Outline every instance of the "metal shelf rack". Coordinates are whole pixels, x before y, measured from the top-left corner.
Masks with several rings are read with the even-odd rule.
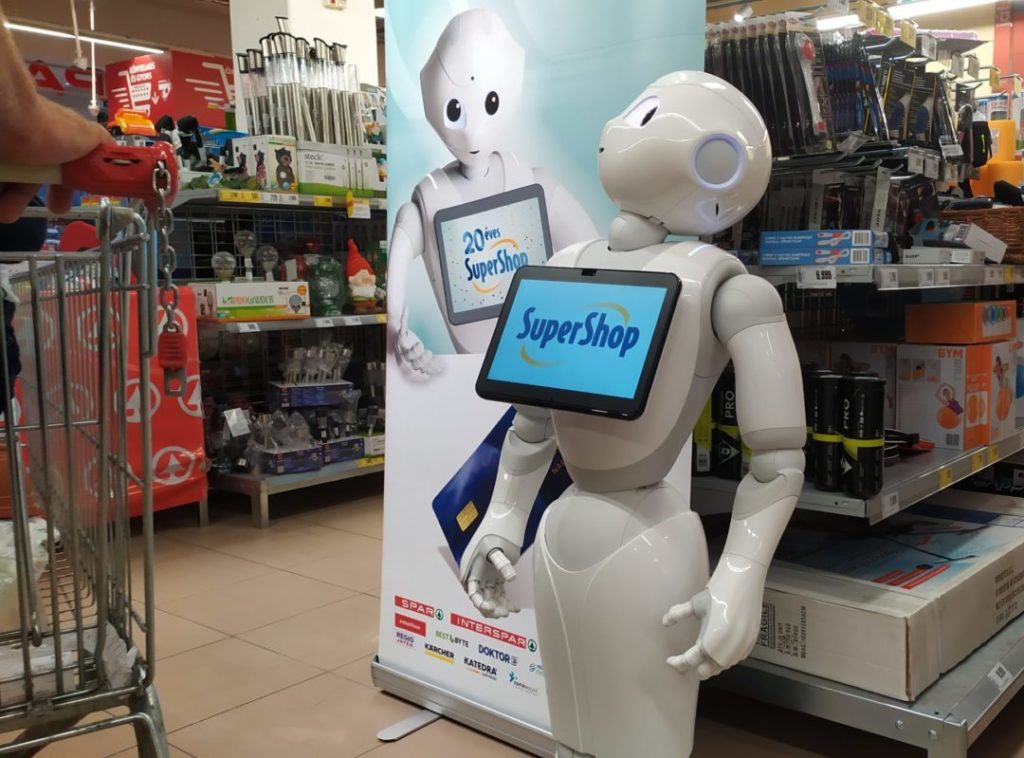
[[[210,477],[211,488],[248,495],[251,501],[253,524],[259,528],[267,528],[269,524],[269,496],[317,485],[330,483],[355,477],[382,472],[384,468],[384,455],[326,465],[317,471],[295,474],[223,473],[211,472]]]
[[[387,324],[387,317],[385,313],[366,314],[320,317],[273,321],[245,322],[227,322],[199,321],[200,330],[206,332],[219,332],[239,334],[265,332],[290,331],[342,327],[352,327]]]
[[[793,284],[802,289],[834,289],[837,285],[870,284],[881,290],[915,290],[960,287],[1013,285],[1024,283],[1024,266],[1009,265],[949,264],[924,265],[910,264],[888,264],[884,265],[790,266],[780,267],[748,266],[748,271],[761,277],[776,285]],[[823,270],[826,274],[823,281],[819,274]]]

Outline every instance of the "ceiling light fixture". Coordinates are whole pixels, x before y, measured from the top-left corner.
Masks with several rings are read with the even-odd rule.
[[[953,2],[949,0],[915,0],[911,2],[905,2],[888,6],[885,9],[894,20],[899,20],[946,11],[957,11],[969,8],[995,4],[996,0],[957,0]]]
[[[105,39],[91,37],[82,35],[80,39],[87,43],[93,42],[97,45],[153,54],[161,54],[165,50],[156,48]],[[5,27],[12,31],[28,33],[64,39],[74,39],[74,35],[70,33],[56,30],[9,22],[4,22]]]

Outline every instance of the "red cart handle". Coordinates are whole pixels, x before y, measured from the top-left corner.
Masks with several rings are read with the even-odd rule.
[[[176,155],[173,147],[168,142],[157,142],[147,147],[130,147],[118,145],[106,145],[97,148],[85,156],[61,166],[61,184],[70,188],[92,194],[143,199],[151,208],[159,204],[161,188],[165,192],[164,200],[169,207],[178,189],[178,175]],[[162,167],[165,171],[157,173],[157,169]]]

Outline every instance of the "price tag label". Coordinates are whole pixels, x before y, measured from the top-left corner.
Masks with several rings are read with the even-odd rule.
[[[379,456],[365,457],[358,460],[356,465],[360,468],[366,468],[383,464],[384,462],[384,455]]]
[[[964,57],[959,53],[953,53],[951,61],[951,72],[954,77],[962,77],[964,73],[965,69]]]
[[[1000,455],[999,444],[993,444],[986,450],[987,460],[988,464],[993,464],[999,461],[1001,456]]]
[[[272,193],[264,193],[266,197],[265,201],[272,204],[296,206],[299,205],[299,195],[292,193],[270,192]]]
[[[244,410],[237,408],[225,411],[224,416],[227,427],[232,437],[240,437],[246,434],[249,434],[251,430],[247,415]]]
[[[365,198],[355,198],[348,205],[347,210],[349,218],[367,219],[371,218],[371,210],[369,200]]]
[[[1003,283],[1003,277],[1001,269],[995,266],[986,266],[984,270],[984,284],[988,286],[995,285],[999,285]]]
[[[859,21],[866,27],[871,28],[875,28],[876,15],[875,4],[866,0],[861,0],[857,3],[856,12]]]
[[[984,452],[977,452],[971,456],[971,469],[972,473],[980,470],[986,466],[985,457]]]
[[[958,143],[953,143],[951,144],[942,144],[940,147],[942,156],[947,159],[953,159],[963,157],[963,151],[962,146]]]
[[[907,161],[908,171],[913,174],[923,174],[924,170],[924,156],[923,151],[913,148],[908,149]]]
[[[898,492],[894,492],[882,495],[881,500],[881,515],[883,519],[888,518],[900,511],[900,504]]]
[[[1001,663],[997,663],[986,676],[996,687],[999,692],[1002,692],[1009,687],[1013,680],[1013,676],[1005,666]]]
[[[938,56],[938,39],[929,34],[923,34],[918,37],[919,43],[919,50],[922,55],[934,61]]]
[[[916,44],[918,32],[918,26],[915,22],[908,20],[902,20],[900,28],[900,36],[902,41],[909,46],[916,48]]]
[[[241,333],[252,333],[260,331],[260,324],[256,322],[243,322],[238,324],[238,331]]]
[[[947,287],[951,286],[951,273],[948,268],[940,267],[935,269],[935,286],[940,287]]]
[[[895,33],[895,24],[893,19],[883,8],[879,8],[876,12],[876,23],[879,33],[883,36],[892,37]]]
[[[862,132],[854,132],[849,135],[838,145],[838,151],[847,154],[856,152],[861,147],[869,141],[869,136]]]
[[[997,90],[1000,88],[1001,71],[998,67],[993,66],[989,68],[989,84],[992,90]]]
[[[937,180],[940,176],[940,159],[938,155],[930,152],[924,156],[924,166],[923,173],[925,177]]]
[[[329,196],[315,195],[313,198],[313,202],[314,206],[319,207],[326,207],[328,208],[333,207],[333,199]]]
[[[939,488],[949,488],[953,483],[953,473],[951,468],[947,466],[939,470],[938,475]]]
[[[1003,283],[1010,285],[1014,284],[1015,280],[1015,273],[1013,267],[1002,267],[1003,275]]]
[[[381,324],[386,324],[388,319],[386,313],[376,314],[376,323]]]
[[[877,285],[878,289],[891,289],[899,287],[899,275],[898,270],[894,267],[880,267],[878,270],[878,280]]]
[[[935,287],[935,269],[926,267],[923,267],[918,270],[918,283],[920,287]]]
[[[317,328],[330,328],[335,325],[333,317],[318,317],[314,319],[314,321]]]
[[[978,79],[980,76],[980,62],[976,55],[970,54],[965,57],[967,66],[968,76],[973,79]]]
[[[836,289],[837,285],[837,280],[835,267],[831,266],[804,266],[798,268],[798,288],[803,289]]]

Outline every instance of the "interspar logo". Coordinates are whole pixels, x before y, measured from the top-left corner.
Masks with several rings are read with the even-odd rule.
[[[629,325],[631,318],[629,310],[620,304],[609,302],[590,305],[593,310],[581,321],[575,321],[537,317],[537,306],[532,306],[523,311],[523,329],[515,335],[515,339],[522,341],[520,357],[527,364],[536,367],[558,366],[558,362],[544,361],[531,356],[527,348],[528,343],[533,343],[537,350],[542,350],[551,342],[577,346],[618,351],[618,357],[622,358],[639,343],[641,334],[638,327]],[[613,322],[621,319],[622,323],[609,323],[609,312],[614,312]]]
[[[444,615],[437,615],[438,612],[436,608],[430,605],[396,595],[394,599],[396,606],[404,610],[428,617],[442,619]]]
[[[453,652],[430,643],[425,643],[424,648],[425,655],[449,664],[454,664],[455,656]]]
[[[407,631],[422,637],[426,637],[426,623],[417,619],[414,619],[396,612],[395,617],[395,624],[396,628]]]
[[[497,681],[497,669],[492,665],[485,662],[474,659],[464,655],[463,662],[466,667],[485,678]]]
[[[452,625],[472,631],[476,633],[522,649],[527,649],[527,639],[523,636],[497,628],[485,623],[456,614],[452,612],[451,617]]]

